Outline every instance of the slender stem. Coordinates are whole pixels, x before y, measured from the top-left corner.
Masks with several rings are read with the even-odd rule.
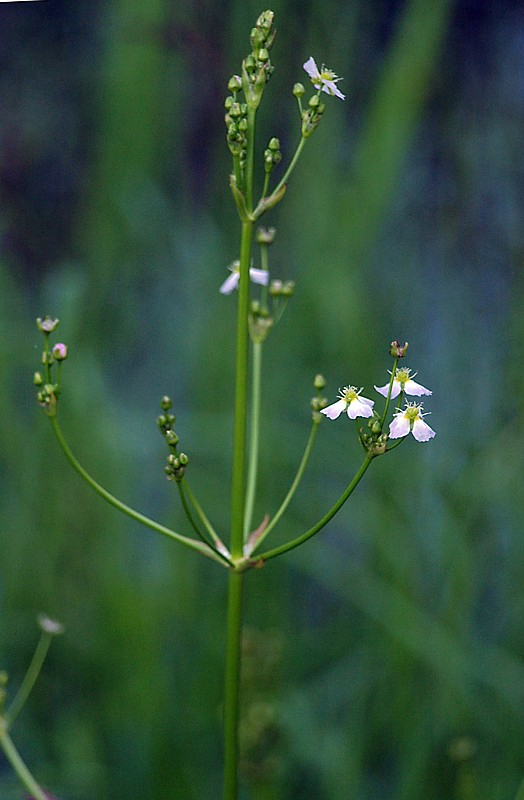
[[[258,464],[260,432],[261,383],[262,363],[263,343],[259,341],[254,341],[252,351],[253,355],[252,372],[251,407],[248,474],[244,515],[244,541],[248,536],[251,528],[256,491],[258,471]]]
[[[278,184],[272,192],[272,195],[276,195],[287,182],[296,165],[307,140],[306,138],[302,137],[298,145],[294,155],[284,175]]]
[[[29,666],[18,691],[5,713],[4,718],[7,725],[11,726],[22,709],[37,679],[47,654],[53,635],[43,631],[41,635]]]
[[[214,528],[197,499],[185,478],[183,478],[179,485],[182,496],[186,495],[197,513],[216,549],[219,554],[221,553],[227,556],[228,563],[231,564],[229,557],[229,552],[216,532]]]
[[[10,736],[5,728],[0,728],[0,744],[7,758],[22,784],[35,800],[48,800],[47,796],[37,782],[27,767],[17,750]]]
[[[261,544],[273,528],[276,526],[286,510],[299,485],[311,454],[317,431],[319,426],[318,423],[314,422],[300,463],[297,472],[289,490],[284,499],[281,505],[261,535],[257,540],[255,544],[254,551]]]
[[[264,561],[287,552],[305,542],[319,531],[326,525],[345,503],[356,487],[366,471],[374,456],[366,455],[361,466],[346,490],[332,507],[315,525],[302,535],[287,543],[271,550],[261,554],[258,558]]]
[[[224,800],[236,800],[238,789],[238,734],[240,707],[240,673],[241,651],[243,574],[231,571],[229,575],[226,655],[225,692],[224,707]]]
[[[70,449],[62,433],[56,417],[50,417],[54,430],[62,450],[69,462],[76,471],[88,484],[98,494],[110,504],[126,515],[148,527],[205,555],[224,565],[224,559],[206,544],[173,531],[131,508],[116,498],[92,478],[77,460]]]
[[[385,405],[383,413],[380,419],[380,423],[381,427],[383,426],[388,413],[392,390],[396,373],[398,361],[398,357],[394,357],[393,368],[391,372],[391,376]]]
[[[252,233],[253,223],[245,220],[242,224],[242,232],[240,256],[240,274],[237,319],[237,338],[233,445],[231,520],[231,539],[230,550],[233,558],[242,557],[243,539],[245,488],[247,421],[248,387],[248,365],[249,343],[248,321],[249,303],[249,268],[251,256]]]

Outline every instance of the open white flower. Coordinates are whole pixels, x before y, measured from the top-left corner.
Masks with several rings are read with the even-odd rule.
[[[340,79],[333,71],[328,69],[323,64],[320,72],[313,57],[311,57],[304,63],[303,67],[309,76],[315,88],[320,89],[331,96],[335,96],[343,100],[345,99],[345,95],[341,93],[336,84]]]
[[[422,412],[422,404],[408,403],[403,410],[398,410],[389,426],[389,438],[394,439],[401,438],[407,435],[411,432],[416,440],[420,442],[424,442],[428,441],[436,435],[429,425],[423,421],[423,416],[426,416]]]
[[[223,294],[231,294],[238,286],[240,278],[240,263],[237,259],[229,267],[231,274],[222,284],[219,291]],[[269,275],[268,271],[252,267],[249,271],[250,278],[252,282],[261,285],[267,286],[269,281]]]
[[[391,397],[393,399],[399,395],[401,391],[413,396],[431,395],[432,392],[413,380],[411,376],[411,369],[405,367],[397,369],[393,383]],[[382,387],[374,386],[375,390],[387,398],[389,387],[389,382]],[[418,374],[414,373],[413,377]]]
[[[335,419],[339,417],[341,413],[346,412],[350,419],[354,419],[358,417],[371,417],[373,414],[373,408],[374,402],[366,398],[359,396],[362,389],[358,390],[353,386],[347,386],[339,391],[338,400],[320,411],[330,419]]]

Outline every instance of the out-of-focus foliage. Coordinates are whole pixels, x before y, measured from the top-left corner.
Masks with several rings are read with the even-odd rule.
[[[499,800],[513,798],[524,769],[524,642],[523,378],[522,163],[524,13],[519,2],[431,0],[278,3],[275,72],[265,96],[260,142],[277,135],[288,158],[298,137],[298,118],[290,90],[309,54],[342,74],[346,103],[331,102],[279,207],[267,221],[279,229],[271,254],[273,275],[297,281],[297,295],[266,348],[261,492],[257,514],[272,513],[287,490],[307,435],[312,378],[321,370],[332,399],[339,385],[385,383],[390,339],[410,340],[409,364],[434,392],[430,406],[437,437],[430,445],[407,444],[374,464],[349,505],[316,540],[246,577],[245,798],[340,800]],[[1,666],[18,686],[38,635],[34,619],[41,609],[64,622],[68,633],[54,644],[40,680],[12,735],[42,783],[67,800],[202,799],[219,796],[225,573],[106,509],[70,471],[34,402],[31,381],[42,345],[32,320],[45,312],[61,317],[60,335],[70,346],[60,413],[65,433],[82,462],[111,491],[146,512],[183,530],[183,516],[162,471],[165,453],[154,423],[161,395],[172,394],[193,487],[220,529],[227,530],[234,300],[217,294],[238,246],[238,224],[227,187],[229,164],[222,120],[225,86],[247,49],[247,34],[262,7],[250,2],[47,2],[0,4],[0,158],[2,471],[0,556]],[[280,537],[298,533],[319,517],[347,484],[360,458],[351,425],[323,423],[313,461]],[[6,764],[0,762],[0,796],[9,800],[22,797]]]

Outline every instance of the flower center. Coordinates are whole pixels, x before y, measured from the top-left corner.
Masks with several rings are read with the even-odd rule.
[[[358,397],[359,393],[356,388],[357,387],[349,386],[344,388],[339,397],[349,404]]]
[[[411,371],[409,368],[404,367],[397,370],[395,377],[395,380],[401,383],[402,385],[410,379],[410,375]]]
[[[404,417],[410,420],[410,422],[414,422],[414,421],[422,416],[421,412],[422,406],[421,404],[413,403],[408,403],[405,409],[404,413]]]

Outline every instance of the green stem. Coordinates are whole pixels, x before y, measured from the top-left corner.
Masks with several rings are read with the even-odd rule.
[[[178,483],[182,498],[184,498],[183,503],[187,502],[185,499],[186,495],[198,515],[215,547],[218,553],[223,553],[230,565],[229,552],[218,535],[190,487],[185,477]],[[187,508],[186,513],[190,514],[190,510]]]
[[[236,800],[238,791],[238,733],[240,709],[240,674],[241,652],[243,574],[231,571],[229,575],[226,655],[225,689],[224,704],[224,800]]]
[[[299,485],[311,454],[312,449],[315,439],[319,424],[314,422],[300,463],[297,472],[289,490],[284,499],[281,505],[263,532],[254,544],[253,550],[247,555],[251,555],[254,550],[260,545],[271,531],[278,523],[285,512]]]
[[[388,392],[384,409],[383,413],[380,419],[380,423],[381,427],[383,427],[389,408],[391,397],[392,390],[396,373],[398,361],[398,357],[394,357],[393,368],[391,372],[391,377],[389,385]]]
[[[307,140],[307,138],[302,137],[298,145],[294,155],[284,175],[278,184],[272,192],[272,195],[276,195],[288,181],[290,176],[294,169],[296,165]]]
[[[56,417],[50,417],[55,434],[64,454],[71,465],[76,471],[91,488],[111,505],[131,518],[149,528],[209,557],[223,565],[224,561],[222,557],[206,544],[173,531],[131,508],[116,498],[90,476],[74,456],[67,443],[58,424]]]
[[[6,729],[1,728],[0,731],[0,745],[17,776],[24,787],[31,795],[34,800],[48,800],[46,795],[33,776],[22,759],[15,746]],[[5,724],[1,720],[0,724]]]
[[[258,462],[260,434],[261,383],[263,343],[255,340],[252,350],[253,355],[250,432],[249,461],[244,517],[244,542],[247,538],[251,528],[256,491],[258,470]]]
[[[524,779],[523,779],[519,786],[515,800],[524,800]]]
[[[302,535],[287,543],[271,550],[261,554],[258,558],[264,561],[289,551],[302,544],[322,529],[326,525],[345,503],[360,481],[374,457],[367,454],[361,466],[346,490],[332,507],[315,525]]]
[[[37,679],[47,654],[53,635],[45,632],[42,632],[33,656],[23,680],[17,693],[6,711],[4,718],[7,725],[11,726],[22,709]]]

